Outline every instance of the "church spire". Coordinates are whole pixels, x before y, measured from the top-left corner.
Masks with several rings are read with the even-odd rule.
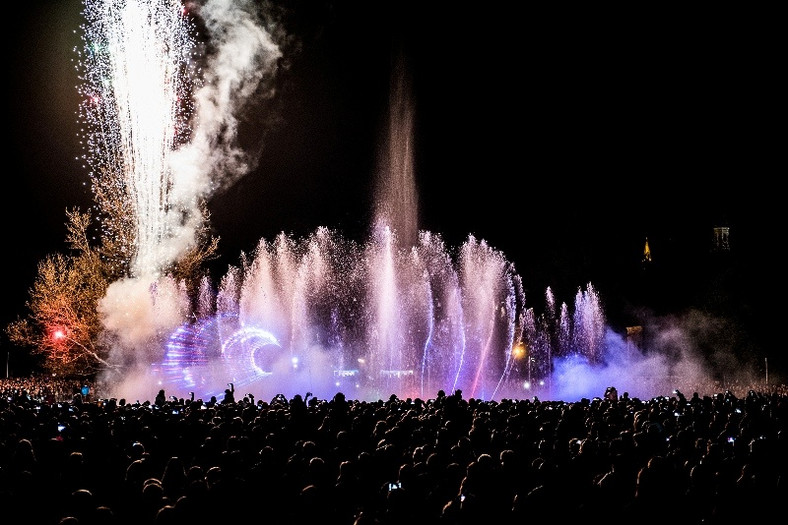
[[[649,245],[648,238],[646,237],[643,255],[642,261],[643,265],[647,265],[647,264],[651,263],[652,259],[651,252]]]

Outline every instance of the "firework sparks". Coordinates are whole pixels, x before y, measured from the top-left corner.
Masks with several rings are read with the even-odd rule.
[[[133,232],[129,249],[133,276],[155,274],[177,254],[171,252],[184,244],[170,242],[185,233],[183,222],[193,220],[191,211],[172,198],[174,174],[170,159],[176,148],[188,138],[188,121],[193,112],[189,94],[198,82],[194,59],[196,50],[194,25],[179,2],[171,0],[153,0],[142,2],[128,2],[117,0],[97,0],[85,2],[84,48],[81,63],[83,67],[81,116],[86,126],[86,157],[95,191],[112,192],[120,196]],[[105,224],[105,234],[118,235],[111,224]]]

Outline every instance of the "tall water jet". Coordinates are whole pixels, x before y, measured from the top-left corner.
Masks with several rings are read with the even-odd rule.
[[[419,228],[419,206],[414,169],[414,112],[410,78],[403,54],[394,56],[390,85],[388,118],[386,124],[386,130],[379,153],[379,165],[376,182],[375,206],[373,227],[377,229],[391,229],[395,234],[395,241],[402,246],[415,246],[418,241],[417,237]]]

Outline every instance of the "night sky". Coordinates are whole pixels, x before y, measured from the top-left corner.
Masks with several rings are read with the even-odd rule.
[[[414,137],[420,228],[442,234],[450,246],[459,246],[470,233],[505,253],[523,278],[527,298],[540,305],[547,285],[569,302],[576,288],[594,282],[613,317],[627,323],[625,309],[634,301],[648,302],[653,297],[634,291],[645,239],[665,271],[663,297],[653,299],[661,307],[681,309],[696,300],[695,281],[706,266],[714,226],[728,226],[735,269],[735,295],[756,341],[767,347],[776,340],[774,303],[780,298],[781,209],[782,143],[777,141],[785,120],[783,60],[771,14],[696,8],[675,10],[653,5],[619,10],[526,7],[518,3],[422,2],[414,1],[342,2],[279,1],[281,23],[289,37],[274,99],[251,106],[240,118],[244,144],[260,156],[255,169],[210,202],[212,225],[220,240],[220,272],[263,239],[284,232],[302,238],[324,225],[363,240],[369,228],[379,150],[383,144],[393,58],[402,50],[412,83],[416,122]],[[39,262],[46,254],[65,251],[65,209],[92,205],[87,172],[80,161],[75,45],[79,46],[80,2],[34,0],[20,3],[5,35],[9,58],[6,147],[5,235],[3,326],[21,314]]]

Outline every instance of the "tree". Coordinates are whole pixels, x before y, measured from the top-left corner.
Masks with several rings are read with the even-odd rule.
[[[44,368],[65,375],[76,373],[91,373],[101,366],[110,366],[105,359],[106,353],[94,343],[101,328],[96,306],[114,277],[111,270],[112,266],[102,259],[99,249],[91,246],[88,240],[88,229],[91,219],[89,214],[75,209],[67,212],[68,240],[74,255],[52,254],[39,263],[37,276],[31,289],[26,306],[30,312],[27,317],[17,319],[5,329],[11,342],[30,349],[32,353],[44,355]]]

